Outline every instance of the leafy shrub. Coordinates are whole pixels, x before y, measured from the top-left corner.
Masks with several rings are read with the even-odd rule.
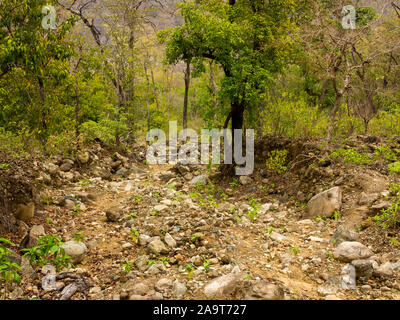
[[[339,148],[331,153],[330,156],[332,158],[339,158],[339,157],[343,158],[343,159],[345,163],[349,163],[351,162],[357,164],[361,164],[366,165],[370,164],[370,163],[372,159],[368,154],[364,153],[360,153],[353,149],[347,149]]]
[[[14,246],[16,245],[4,238],[0,238],[0,282],[4,282],[6,289],[11,282],[19,283],[21,279],[18,273],[21,269],[19,265],[15,263],[10,261],[8,254],[12,252],[6,248],[2,243]]]
[[[395,227],[399,225],[400,223],[400,183],[396,183],[398,184],[394,184],[390,185],[390,189],[392,194],[395,194],[395,198],[390,209],[382,209],[381,213],[375,216],[374,219],[377,225],[383,227],[381,228],[386,229],[390,227]]]
[[[72,265],[72,263],[69,256],[66,255],[64,250],[62,247],[63,243],[59,237],[52,235],[48,235],[43,237],[39,238],[36,246],[30,249],[24,249],[21,251],[26,252],[24,256],[30,256],[30,265],[41,267],[47,264],[51,264],[55,266],[58,271],[65,267]]]
[[[268,158],[266,162],[267,169],[273,172],[280,174],[286,171],[287,171],[287,167],[285,166],[286,162],[286,159],[288,152],[287,150],[273,150],[268,154]]]
[[[389,171],[391,174],[394,173],[400,173],[400,161],[393,163],[388,166],[389,170]]]

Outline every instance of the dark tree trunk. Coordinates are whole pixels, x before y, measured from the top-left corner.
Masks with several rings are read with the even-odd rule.
[[[183,129],[187,129],[187,125],[188,107],[189,94],[190,82],[191,73],[190,66],[191,63],[189,59],[186,63],[185,78],[185,92],[184,97],[183,116]]]

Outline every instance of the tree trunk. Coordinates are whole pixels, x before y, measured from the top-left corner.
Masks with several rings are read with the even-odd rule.
[[[336,115],[340,105],[342,97],[342,95],[337,95],[336,98],[333,109],[331,110],[330,117],[330,121],[328,129],[327,142],[326,149],[330,145],[332,138],[334,126],[335,118],[336,120]]]
[[[75,133],[77,139],[80,134],[80,122],[79,118],[80,108],[80,101],[79,92],[78,79],[76,75],[75,80],[75,85],[76,83],[75,90],[76,96],[75,115]]]
[[[214,117],[213,121],[215,125],[216,124],[218,119],[218,102],[216,96],[216,89],[214,75],[213,66],[213,62],[211,59],[209,63],[210,65],[210,85],[212,97],[214,108]]]
[[[191,74],[190,65],[190,61],[189,59],[186,63],[185,78],[185,92],[184,97],[183,116],[183,128],[184,130],[187,129],[187,125],[188,105],[189,94],[190,82],[190,78]]]

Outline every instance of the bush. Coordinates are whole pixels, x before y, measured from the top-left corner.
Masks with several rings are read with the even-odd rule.
[[[72,263],[69,256],[66,255],[64,249],[60,247],[63,243],[59,237],[52,235],[49,235],[39,238],[36,246],[30,249],[24,249],[21,251],[26,252],[24,256],[30,256],[30,265],[35,266],[42,267],[47,264],[51,264],[55,266],[58,271],[65,267],[72,265]]]
[[[19,283],[21,279],[18,273],[21,269],[19,265],[15,263],[10,261],[8,254],[12,252],[6,248],[3,243],[8,245],[15,246],[13,243],[6,239],[0,237],[0,281],[4,283],[6,290],[10,283],[14,282]]]
[[[288,152],[287,150],[273,150],[268,154],[268,158],[266,162],[267,169],[274,172],[278,174],[280,174],[286,171],[287,171],[287,167],[285,166],[286,162],[286,159]]]

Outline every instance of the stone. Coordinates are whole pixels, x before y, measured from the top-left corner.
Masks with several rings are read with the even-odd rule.
[[[37,243],[38,239],[44,236],[45,236],[45,231],[43,226],[41,225],[34,225],[23,239],[21,242],[20,246],[21,250],[23,248],[33,248]]]
[[[71,240],[62,245],[61,248],[63,248],[65,252],[65,254],[71,257],[71,261],[75,264],[82,262],[83,259],[87,251],[87,249],[86,245],[82,242],[78,242],[74,240]]]
[[[150,239],[150,236],[146,235],[142,234],[144,235],[139,235],[138,241],[141,246],[146,246],[148,243]]]
[[[368,248],[364,245],[358,242],[343,242],[334,250],[333,254],[334,258],[344,262],[350,262],[354,260],[366,259],[372,256],[373,252]]]
[[[350,229],[350,227],[343,225],[339,225],[336,230],[333,236],[332,235],[332,239],[336,240],[336,244],[339,244],[346,241],[354,241],[358,240],[359,236],[357,232]]]
[[[116,173],[116,175],[117,175],[121,177],[126,178],[128,176],[129,172],[126,168],[123,167],[119,169]]]
[[[355,267],[356,272],[356,276],[357,278],[364,277],[370,278],[372,276],[374,268],[373,267],[373,262],[375,261],[369,260],[354,260],[350,263]]]
[[[176,279],[173,283],[172,293],[173,297],[178,298],[178,299],[183,297],[186,293],[187,292],[187,288],[185,284],[182,283],[177,280]]]
[[[342,193],[340,187],[335,187],[333,188],[318,194],[311,198],[307,205],[306,218],[314,219],[319,216],[324,217],[322,216],[331,217],[335,211],[339,211],[341,209],[342,201]]]
[[[146,294],[150,291],[150,287],[146,284],[142,282],[140,282],[135,284],[134,284],[132,288],[129,290],[129,294],[132,295],[138,295],[142,296]]]
[[[236,290],[242,282],[244,278],[243,274],[238,267],[235,267],[230,274],[225,275],[214,279],[206,285],[204,289],[204,293],[208,299],[221,298],[226,298]]]
[[[345,290],[350,290],[356,289],[356,270],[354,266],[350,264],[349,264],[345,266],[344,266],[341,273],[342,277],[342,288]]]
[[[155,284],[155,288],[157,291],[164,292],[169,291],[173,286],[173,281],[171,279],[163,278],[162,278]]]
[[[247,176],[240,176],[239,181],[242,185],[248,185],[252,183],[253,183],[253,179],[251,177]]]
[[[60,165],[60,170],[64,172],[69,172],[72,168],[74,164],[75,163],[71,160],[65,160],[61,166]]]
[[[174,238],[168,233],[167,232],[164,238],[165,243],[171,248],[175,248],[177,245],[177,244]]]
[[[20,255],[13,251],[12,251],[7,254],[6,253],[6,257],[10,260],[11,263],[15,263],[20,266],[21,265],[22,259]]]
[[[371,206],[379,197],[379,193],[365,194],[367,193],[362,192],[358,200],[358,204],[360,205],[364,205]]]
[[[284,290],[280,287],[278,285],[272,284],[262,280],[263,281],[257,281],[246,294],[246,300],[283,300],[284,298]]]
[[[88,163],[90,159],[90,155],[89,152],[85,151],[80,151],[79,153],[78,151],[77,157],[78,161],[82,164],[86,164]]]
[[[375,276],[384,277],[391,277],[393,276],[393,272],[392,263],[388,262],[386,262],[380,266],[376,267],[373,272],[373,273]]]
[[[110,209],[106,211],[106,213],[107,221],[112,222],[118,222],[121,217],[121,212],[119,210],[115,209]]]
[[[151,275],[157,275],[163,273],[166,269],[165,265],[163,264],[154,264],[150,266],[146,272],[147,273]]]
[[[200,175],[193,178],[189,183],[191,185],[203,185],[207,184],[207,182],[209,178],[209,176],[205,174],[206,175]]]
[[[161,240],[154,240],[148,244],[148,249],[153,253],[157,255],[160,254],[164,254],[169,252],[168,248],[166,246]]]
[[[139,271],[144,272],[149,268],[149,266],[147,262],[149,260],[149,256],[145,255],[143,255],[139,257],[135,260],[135,265],[138,269]]]

